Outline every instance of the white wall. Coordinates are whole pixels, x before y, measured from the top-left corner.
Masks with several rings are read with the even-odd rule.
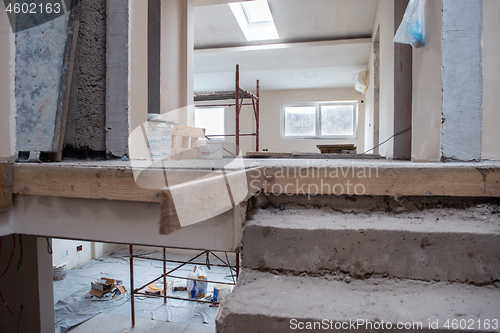
[[[439,161],[441,157],[441,131],[442,109],[442,83],[441,68],[442,62],[441,37],[442,25],[441,27],[442,4],[441,0],[427,1],[426,14],[426,45],[422,48],[414,49],[413,54],[413,99],[412,122],[412,161]]]
[[[482,145],[482,159],[500,159],[500,135],[498,131],[498,127],[500,123],[500,113],[498,109],[500,105],[500,93],[497,91],[500,86],[500,45],[498,37],[500,30],[500,1],[496,0],[483,0],[483,64],[483,76],[484,80],[483,89],[483,122]]]
[[[364,104],[360,101],[364,101],[363,96],[352,88],[346,88],[344,89],[319,89],[297,90],[285,90],[261,91],[260,116],[260,151],[267,149],[271,152],[291,152],[295,151],[306,152],[313,152],[320,153],[316,145],[337,144],[355,144],[358,148],[358,153],[364,152]],[[340,101],[343,100],[359,100],[358,117],[358,138],[351,140],[316,140],[304,139],[300,140],[286,139],[281,139],[281,107],[282,103],[301,102],[332,101]]]
[[[66,265],[67,270],[77,267],[93,259],[96,259],[120,247],[116,244],[112,244],[74,240],[56,239],[52,239],[52,247],[53,251],[52,260],[53,266],[57,266]],[[82,245],[82,251],[77,252],[76,249],[78,245]],[[63,257],[61,254],[67,250],[68,255]]]
[[[379,143],[383,142],[394,134],[394,45],[393,41],[394,35],[394,0],[379,0],[378,3],[373,34],[374,35],[379,24],[380,24],[380,105],[379,109],[380,115],[380,130]],[[389,158],[393,157],[393,140],[391,140],[379,147],[379,151],[380,155]]]
[[[394,0],[379,0],[376,13],[372,35],[374,39],[379,28],[380,40],[379,77],[380,88],[379,93],[380,98],[379,103],[379,144],[391,137],[394,133],[394,45],[393,41],[394,33]],[[364,143],[367,149],[372,148],[374,144],[373,133],[376,122],[374,118],[375,101],[374,90],[374,48],[372,42],[368,67],[369,73],[369,86],[365,95],[366,103],[365,107],[366,113],[366,126],[364,129]],[[379,154],[388,158],[392,158],[394,149],[393,140],[391,140],[379,147]]]

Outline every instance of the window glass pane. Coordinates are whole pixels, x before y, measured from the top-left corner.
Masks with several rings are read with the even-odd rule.
[[[355,135],[354,130],[354,105],[321,105],[321,136],[351,136]]]
[[[316,136],[316,106],[301,106],[299,107],[285,107],[285,136],[296,136],[300,137],[309,136]]]
[[[225,134],[224,127],[224,108],[210,108],[195,108],[195,127],[203,128],[206,129],[206,135],[221,135]],[[218,138],[224,138],[222,137],[215,137]]]

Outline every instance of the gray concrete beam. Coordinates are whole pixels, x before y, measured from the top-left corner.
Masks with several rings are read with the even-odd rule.
[[[482,47],[483,15],[482,0],[443,0],[442,27],[442,88],[443,106],[441,140],[442,157],[448,159],[468,161],[481,159],[482,122],[483,104],[483,52]]]

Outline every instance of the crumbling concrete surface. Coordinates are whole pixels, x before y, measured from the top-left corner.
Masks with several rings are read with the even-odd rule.
[[[78,3],[78,9],[80,23],[71,92],[65,138],[65,145],[72,150],[79,151],[86,153],[93,151],[106,151],[106,132],[105,128],[106,116],[106,0],[85,0]]]
[[[397,213],[374,210],[357,211],[347,210],[348,214],[328,208],[291,208],[287,206],[257,210],[245,227],[243,239],[243,263],[245,267],[262,270],[278,270],[311,273],[315,274],[327,271],[337,271],[346,273],[355,278],[366,278],[374,275],[432,281],[446,281],[485,284],[500,280],[500,209],[497,205],[482,204],[466,209],[438,208]]]
[[[216,319],[217,333],[243,332],[247,333],[268,332],[326,332],[325,326],[319,329],[298,329],[310,323],[318,322],[323,325],[334,325],[331,331],[354,332],[447,332],[459,330],[446,328],[446,324],[452,325],[453,320],[465,322],[477,331],[500,332],[500,327],[485,329],[483,324],[488,320],[490,324],[498,318],[500,306],[500,289],[494,286],[477,287],[465,284],[427,282],[407,280],[385,279],[354,280],[349,283],[335,280],[329,276],[320,277],[280,275],[244,269],[236,288],[224,301]],[[360,325],[354,327],[348,324],[347,329],[335,329],[335,322],[347,322],[360,320]],[[361,324],[361,320],[368,321],[375,325],[385,323],[385,329],[372,329],[366,324]],[[397,329],[398,323],[412,326],[412,328]],[[393,327],[388,330],[388,323]]]

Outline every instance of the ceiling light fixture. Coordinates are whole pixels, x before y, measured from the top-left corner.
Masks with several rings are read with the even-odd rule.
[[[279,39],[279,37],[267,0],[255,0],[251,1],[247,1],[236,3],[228,3],[239,25],[247,40],[248,41],[266,40]]]

